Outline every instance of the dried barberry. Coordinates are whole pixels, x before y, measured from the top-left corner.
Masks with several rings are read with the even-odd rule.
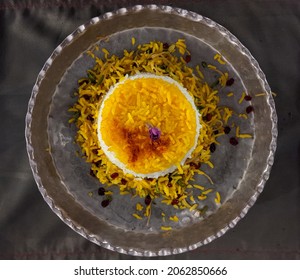
[[[224,127],[224,132],[225,134],[229,134],[231,130],[232,129],[228,126]]]
[[[235,137],[231,137],[229,141],[231,145],[235,146],[238,145],[238,141]]]
[[[232,86],[234,83],[234,78],[231,78],[226,81],[226,86]]]
[[[102,187],[101,186],[98,190],[98,195],[103,196],[105,195],[105,189]]]
[[[94,170],[90,169],[90,174],[92,177],[96,177],[95,172]]]
[[[213,142],[210,146],[210,152],[213,153],[215,152],[216,148],[215,142],[214,144]]]
[[[127,183],[127,180],[123,178],[121,180],[121,184],[124,185]]]
[[[110,204],[111,200],[107,199],[105,199],[101,202],[101,206],[104,208],[108,206]]]
[[[189,63],[191,60],[191,55],[186,55],[185,58],[186,63]]]
[[[254,111],[253,105],[252,107],[251,105],[246,108],[246,113],[249,114]]]
[[[179,201],[178,199],[173,199],[171,203],[171,205],[178,205]]]
[[[163,49],[166,50],[169,48],[169,44],[167,43],[163,43]]]
[[[247,101],[251,101],[252,99],[253,98],[249,95],[247,95],[243,98]]]
[[[148,195],[145,197],[145,201],[144,201],[146,205],[150,205],[150,204],[152,200],[150,196],[151,195]]]
[[[113,179],[116,179],[119,175],[116,171],[115,173],[111,174],[111,176],[109,176]]]
[[[205,121],[209,122],[212,118],[212,114],[209,113],[207,114],[206,115],[204,118]]]

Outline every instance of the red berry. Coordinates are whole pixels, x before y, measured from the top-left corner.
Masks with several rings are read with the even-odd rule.
[[[101,206],[104,208],[108,206],[110,204],[110,200],[108,199],[106,199],[101,202]]]
[[[214,144],[213,142],[210,146],[210,151],[211,153],[215,152],[216,148],[215,142]]]
[[[151,199],[150,195],[147,195],[145,198],[145,204],[148,205],[150,204],[152,199]]]
[[[227,86],[229,86],[233,85],[234,81],[234,78],[231,78],[227,80],[226,85]]]
[[[101,186],[98,190],[98,195],[102,196],[105,195],[105,189],[102,187]]]
[[[121,184],[124,185],[127,183],[127,180],[123,178],[121,180]]]
[[[111,175],[112,180],[113,179],[117,178],[119,174],[116,172],[112,174]]]
[[[231,145],[235,146],[238,145],[238,141],[235,137],[231,137],[229,141]]]
[[[191,60],[191,55],[186,55],[185,58],[186,63],[189,63]]]
[[[208,113],[207,115],[206,113],[205,119],[208,123],[212,118],[212,114]]]
[[[177,205],[179,202],[179,200],[177,199],[173,199],[171,203],[171,205]]]
[[[229,134],[231,130],[232,129],[228,126],[224,127],[224,132],[225,134]]]
[[[253,98],[249,95],[246,95],[244,99],[247,101],[251,101],[252,99]]]
[[[251,105],[246,108],[246,113],[248,114],[254,111],[253,105],[252,107]]]
[[[168,49],[169,48],[169,44],[167,43],[163,43],[163,49]]]
[[[90,174],[92,177],[96,177],[95,171],[91,169],[90,170]]]

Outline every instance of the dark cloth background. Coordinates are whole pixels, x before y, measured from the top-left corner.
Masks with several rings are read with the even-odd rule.
[[[211,243],[193,251],[178,255],[166,257],[170,259],[300,259],[300,191],[299,187],[300,155],[300,12],[300,1],[260,0],[214,0],[184,1],[178,0],[162,1],[91,1],[51,1],[0,1],[0,157],[0,259],[137,259],[133,257],[106,250],[86,240],[68,227],[55,215],[44,201],[35,184],[28,161],[24,135],[26,111],[32,88],[38,74],[44,63],[58,44],[77,27],[93,17],[118,8],[140,4],[153,3],[174,6],[194,11],[219,23],[231,31],[250,51],[257,60],[265,74],[273,92],[277,93],[275,100],[279,124],[278,148],[270,178],[257,202],[235,228]]]

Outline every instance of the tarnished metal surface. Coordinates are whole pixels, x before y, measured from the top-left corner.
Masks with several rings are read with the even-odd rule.
[[[225,233],[229,228],[233,228],[255,202],[269,176],[276,148],[277,120],[274,103],[268,84],[256,61],[245,47],[227,30],[213,21],[198,14],[177,8],[153,5],[143,6],[139,5],[128,9],[124,8],[90,20],[87,24],[81,25],[58,46],[46,63],[39,75],[32,94],[26,119],[26,136],[28,153],[34,176],[43,197],[56,214],[69,226],[89,240],[106,248],[123,253],[139,256],[155,256],[175,254],[191,250],[208,243]],[[172,42],[184,37],[194,57],[193,63],[199,64],[203,61],[212,61],[216,51],[220,52],[227,62],[225,69],[237,79],[233,91],[246,92],[252,96],[258,93],[267,94],[259,98],[254,98],[252,103],[255,108],[255,115],[246,122],[235,121],[243,130],[253,134],[253,139],[241,142],[238,148],[228,145],[214,153],[213,161],[216,167],[207,173],[214,179],[214,186],[222,195],[223,202],[220,208],[213,207],[213,198],[207,202],[209,209],[207,217],[201,219],[189,211],[175,211],[180,221],[174,230],[167,233],[159,231],[162,221],[158,211],[169,211],[158,205],[153,208],[150,228],[145,226],[145,222],[131,218],[136,202],[129,197],[114,195],[114,205],[103,210],[96,199],[91,200],[87,192],[97,188],[97,183],[89,177],[87,167],[80,158],[75,156],[77,147],[74,143],[75,131],[68,123],[69,115],[67,111],[74,101],[72,95],[77,81],[91,65],[92,60],[82,54],[89,48],[97,44],[120,56],[124,48],[130,49],[132,36],[140,43],[156,40]],[[238,112],[238,96],[230,100],[230,106]],[[209,183],[201,178],[196,182],[201,185]],[[228,102],[224,92],[222,103]],[[107,39],[98,41],[100,34]]]

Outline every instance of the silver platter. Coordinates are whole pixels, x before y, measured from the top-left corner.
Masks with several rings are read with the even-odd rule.
[[[43,197],[53,211],[69,226],[88,240],[113,251],[138,256],[156,256],[176,254],[195,249],[212,241],[234,227],[240,219],[244,217],[262,191],[269,176],[276,148],[277,128],[277,117],[271,91],[264,74],[248,50],[228,30],[209,19],[195,13],[180,9],[163,6],[149,5],[121,9],[92,19],[87,23],[79,27],[58,46],[47,61],[38,76],[29,103],[26,118],[26,137],[29,160],[35,180]],[[76,129],[68,123],[70,116],[66,110],[75,103],[73,94],[77,86],[77,80],[85,75],[87,69],[93,66],[93,60],[84,54],[95,46],[104,47],[112,53],[121,54],[124,49],[132,50],[131,37],[135,37],[138,44],[154,40],[173,42],[180,38],[184,38],[192,55],[191,67],[204,61],[214,63],[213,57],[216,52],[221,53],[227,63],[222,69],[234,76],[236,81],[232,88],[234,92],[245,92],[253,96],[261,92],[265,95],[252,99],[251,104],[256,110],[247,121],[236,120],[241,129],[252,134],[254,139],[243,141],[236,147],[226,144],[227,138],[222,139],[224,145],[214,153],[212,158],[215,168],[205,170],[214,180],[213,188],[222,194],[222,204],[217,208],[212,199],[208,200],[209,211],[205,217],[199,217],[192,212],[166,208],[158,203],[154,208],[149,226],[143,221],[137,220],[132,217],[135,205],[139,198],[115,195],[111,207],[101,208],[98,196],[91,197],[87,194],[96,190],[100,183],[89,175],[89,167],[82,158],[75,155],[78,147],[74,142]],[[172,231],[163,232],[159,229],[162,224],[161,211],[178,216],[179,220]],[[241,108],[237,96],[230,99],[221,97],[221,103],[231,107],[238,112]],[[199,183],[209,185],[205,178],[199,178]]]

